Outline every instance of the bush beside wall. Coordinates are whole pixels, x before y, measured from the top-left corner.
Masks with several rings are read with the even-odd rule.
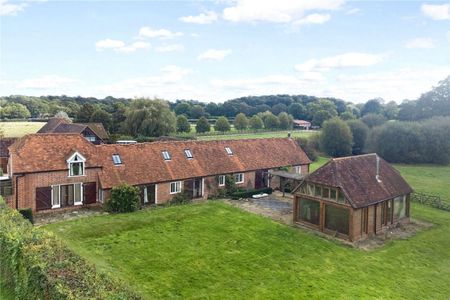
[[[20,213],[8,208],[0,196],[0,275],[5,284],[14,289],[16,299],[140,299],[140,297],[128,290],[119,282],[102,273],[97,272],[95,267],[69,249],[51,233],[34,227],[31,223],[25,220]]]
[[[254,189],[242,191],[235,192],[232,194],[231,195],[232,199],[249,198],[250,198],[254,195],[263,193],[272,194],[273,190],[272,188],[265,188],[261,189]]]

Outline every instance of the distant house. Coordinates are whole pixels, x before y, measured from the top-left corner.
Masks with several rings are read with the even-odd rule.
[[[248,189],[268,187],[280,183],[270,179],[269,171],[288,167],[304,174],[308,173],[310,161],[304,152],[294,140],[286,138],[210,141],[170,141],[122,145],[116,144],[104,144],[94,145],[78,134],[32,134],[21,138],[9,148],[10,156],[8,168],[8,175],[14,186],[12,195],[6,197],[8,204],[14,208],[30,208],[34,211],[55,210],[66,207],[88,205],[106,201],[109,197],[112,188],[124,183],[138,187],[141,192],[141,205],[166,203],[179,193],[185,193],[190,199],[205,198],[216,193],[225,188],[226,176],[232,176],[237,187]]]
[[[99,123],[88,123],[84,124],[80,123],[72,123],[66,119],[62,118],[52,118],[36,133],[77,133],[82,135],[89,141],[95,144],[105,143],[109,138],[108,134],[104,128],[103,124]]]
[[[364,239],[370,235],[377,234],[400,222],[408,222],[410,215],[410,194],[413,190],[402,177],[399,172],[376,154],[368,154],[357,156],[331,159],[328,163],[307,176],[295,190],[294,211],[294,222],[352,241]]]
[[[307,130],[309,130],[311,126],[311,122],[303,120],[294,120],[293,123],[294,128],[302,129]]]
[[[9,154],[9,150],[7,149],[18,139],[16,138],[0,138],[0,168],[5,174],[7,171],[7,166]]]

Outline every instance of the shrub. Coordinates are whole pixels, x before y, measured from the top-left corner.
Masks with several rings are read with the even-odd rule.
[[[14,289],[15,299],[141,299],[137,295],[127,289],[122,283],[107,276],[103,273],[97,271],[94,266],[68,248],[51,233],[35,227],[25,220],[20,213],[7,207],[0,196],[0,275],[4,284]]]
[[[229,122],[227,118],[223,116],[222,116],[217,119],[217,120],[214,127],[215,129],[215,131],[224,132],[230,131],[231,127]]]
[[[350,155],[352,150],[352,135],[349,126],[343,121],[336,117],[324,122],[323,128],[320,137],[320,143],[322,151],[331,156],[336,157]]]
[[[189,121],[188,123],[188,119],[183,115],[179,115],[177,118],[177,122],[176,124],[177,128],[177,132],[184,132],[188,133],[191,131],[191,127]]]
[[[316,161],[317,159],[317,155],[316,151],[313,146],[313,145],[309,140],[309,139],[298,137],[300,138],[296,138],[296,141],[298,144],[303,150],[311,161]]]
[[[191,202],[193,200],[187,195],[189,194],[182,192],[184,193],[179,193],[174,196],[169,202],[169,205],[173,205],[186,204]]]
[[[33,213],[31,208],[27,208],[25,209],[20,209],[19,212],[21,215],[31,223],[33,224],[34,222]]]
[[[234,121],[234,125],[235,129],[240,131],[245,130],[246,130],[249,124],[249,122],[245,114],[241,113],[237,114]]]
[[[134,211],[138,209],[140,205],[140,193],[138,188],[136,187],[125,184],[112,188],[111,193],[110,199],[106,203],[106,209],[111,212],[123,213],[124,212],[130,212]]]
[[[368,126],[366,124],[359,120],[349,120],[351,121],[347,121],[347,123],[351,131],[353,139],[352,150],[352,154],[357,155],[363,153],[365,146],[369,130]]]
[[[226,175],[225,178],[225,187],[226,193],[227,195],[231,195],[233,193],[237,190],[235,182],[234,177],[230,175]]]
[[[250,198],[254,195],[263,193],[272,194],[273,190],[272,188],[263,188],[261,189],[253,189],[242,191],[238,191],[231,194],[231,198],[237,200],[235,199],[246,198]]]
[[[209,132],[211,129],[210,125],[208,121],[205,117],[202,117],[197,121],[196,126],[196,132],[198,133],[202,133]]]
[[[250,128],[256,131],[262,129],[264,125],[263,121],[262,120],[259,116],[255,115],[250,118],[249,123]]]

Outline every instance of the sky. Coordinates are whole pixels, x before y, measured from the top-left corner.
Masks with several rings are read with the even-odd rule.
[[[450,75],[450,2],[429,1],[253,0],[181,1],[22,1],[0,0],[0,95],[58,95],[106,97],[156,97],[169,100],[186,99],[217,102],[248,95],[289,94],[303,94],[321,97],[334,97],[358,103],[377,97],[400,103],[403,99],[415,99]]]

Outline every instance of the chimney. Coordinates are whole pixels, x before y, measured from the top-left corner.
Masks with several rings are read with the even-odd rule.
[[[288,135],[288,139],[291,139],[291,132],[288,132],[287,137]]]
[[[380,159],[378,155],[376,153],[376,179],[378,183],[381,183],[382,182],[380,178],[379,171],[380,173]]]

